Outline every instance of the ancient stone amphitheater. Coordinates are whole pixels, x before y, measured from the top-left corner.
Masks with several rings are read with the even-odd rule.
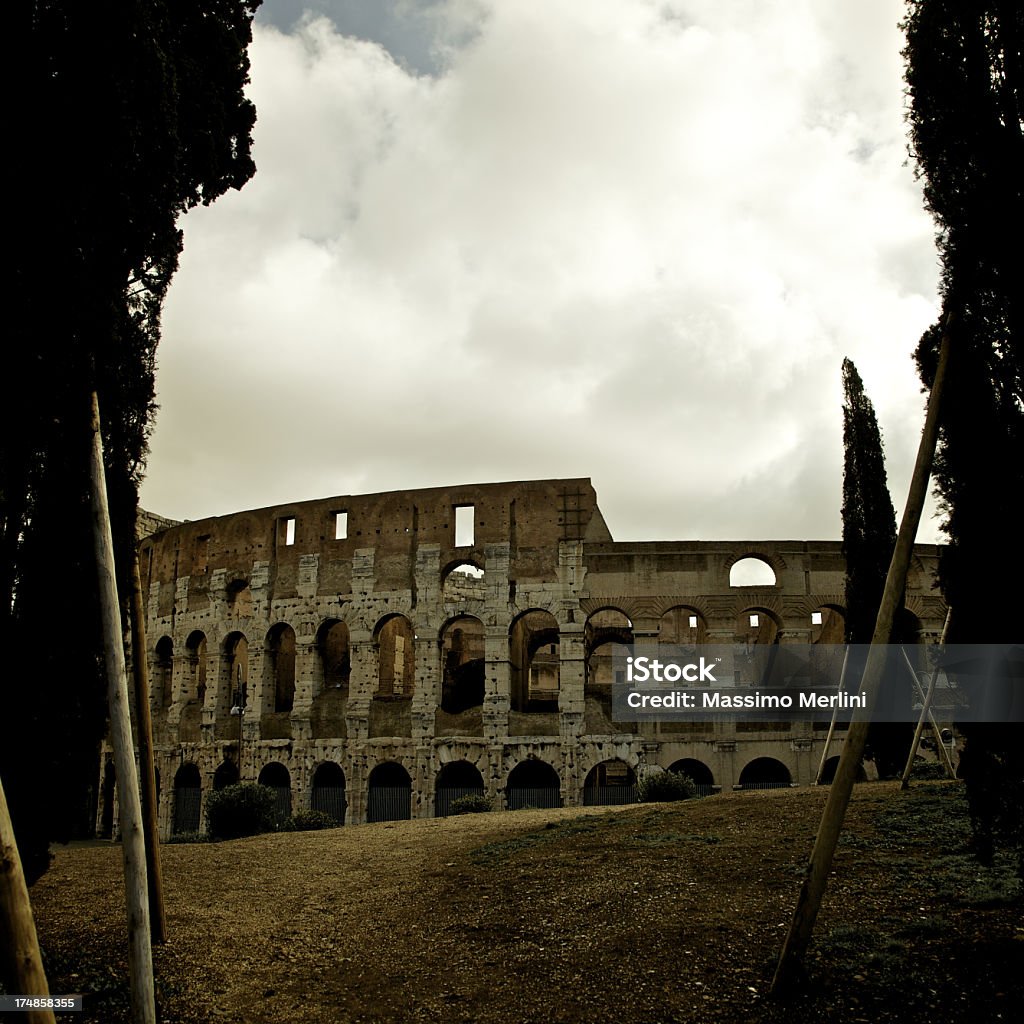
[[[475,485],[324,499],[172,525],[154,518],[140,548],[163,835],[199,830],[208,793],[240,777],[276,787],[281,814],[312,806],[345,823],[445,815],[456,797],[482,793],[505,808],[620,802],[633,799],[636,775],[650,766],[685,769],[703,790],[812,783],[821,758],[826,729],[806,723],[616,723],[611,713],[610,643],[842,643],[845,564],[836,541],[615,542],[605,524],[589,479]],[[933,584],[938,548],[917,546],[906,593],[907,615],[923,643],[939,636],[946,609]],[[102,835],[116,829],[113,768],[104,750],[97,826]]]

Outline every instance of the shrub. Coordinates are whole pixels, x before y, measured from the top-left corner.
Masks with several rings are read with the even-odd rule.
[[[482,794],[469,794],[457,798],[451,802],[449,809],[449,815],[456,815],[488,812],[492,810],[491,800]]]
[[[275,791],[270,787],[248,783],[240,783],[227,786],[210,794],[207,800],[207,819],[210,836],[214,838],[228,839],[274,831],[278,826]]]
[[[690,777],[682,773],[660,770],[649,772],[643,775],[637,785],[638,798],[640,802],[660,802],[684,800],[694,797],[696,793],[695,785]]]
[[[300,831],[312,831],[339,827],[341,823],[325,812],[313,809],[301,809],[296,811],[283,827],[287,830]]]
[[[201,832],[187,832],[174,834],[169,838],[168,843],[173,844],[181,844],[206,843],[210,841],[210,837],[207,833]]]

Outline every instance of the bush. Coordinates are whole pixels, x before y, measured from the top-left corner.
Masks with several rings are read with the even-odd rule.
[[[284,826],[285,830],[300,831],[313,831],[338,827],[342,824],[326,812],[312,809],[300,809],[294,813]]]
[[[469,794],[457,798],[451,802],[449,809],[449,815],[456,815],[488,812],[492,810],[491,800],[482,794]]]
[[[637,786],[638,798],[640,802],[662,802],[684,800],[696,796],[696,788],[691,778],[683,773],[661,770],[648,772],[641,777]]]
[[[168,843],[173,844],[181,844],[206,843],[210,841],[210,837],[207,833],[201,832],[187,832],[174,834],[169,838]]]
[[[210,794],[207,800],[207,818],[209,834],[212,838],[229,839],[277,830],[278,822],[275,791],[270,787],[248,783],[240,783],[227,786]]]

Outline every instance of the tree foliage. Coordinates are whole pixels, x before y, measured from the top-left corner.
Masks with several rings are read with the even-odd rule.
[[[180,214],[242,185],[252,175],[251,132],[256,113],[245,95],[252,16],[260,0],[103,0],[89,5],[67,0],[17,0],[7,10],[9,47],[20,58],[20,89],[11,111],[14,141],[9,159],[18,190],[8,208],[13,274],[11,327],[0,453],[0,639],[9,655],[2,699],[17,729],[0,753],[0,763],[28,875],[36,876],[46,864],[46,839],[66,837],[88,812],[78,782],[97,776],[96,753],[105,713],[88,503],[88,401],[93,387],[99,392],[115,544],[123,572],[133,545],[137,496],[155,404],[155,354],[160,332],[160,310],[181,252]]]
[[[1018,639],[1020,627],[1013,574],[1005,569],[1005,545],[1020,529],[1019,495],[1024,492],[1024,263],[1021,256],[1024,231],[1024,70],[1021,47],[1024,31],[1024,8],[1011,0],[909,0],[904,28],[911,150],[924,184],[925,204],[936,220],[942,267],[941,290],[945,313],[952,314],[952,346],[935,471],[949,542],[940,564],[941,585],[952,610],[950,639],[955,642],[1004,642]],[[994,724],[963,729],[969,740],[960,766],[966,778],[982,854],[991,856],[991,830],[984,827],[995,786],[1021,794],[1024,769],[1018,726]],[[929,386],[934,377],[941,331],[937,324],[923,335],[916,355],[922,380]]]
[[[871,642],[897,534],[896,516],[888,486],[881,435],[873,406],[864,389],[862,380],[853,362],[845,358],[842,365],[844,462],[842,517],[842,543],[845,560],[846,636],[847,643],[866,644]],[[914,732],[908,723],[872,723],[868,738],[870,754],[881,777],[892,777],[903,767]],[[903,615],[896,615],[891,643],[900,643],[913,638],[907,636]]]
[[[890,561],[896,541],[896,517],[888,487],[881,436],[873,406],[864,389],[862,380],[853,362],[845,358],[842,365],[844,463],[842,517],[842,546],[846,564],[846,638],[849,643],[870,643]]]

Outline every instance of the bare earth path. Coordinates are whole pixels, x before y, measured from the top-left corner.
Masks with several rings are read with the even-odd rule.
[[[907,797],[887,783],[858,786],[801,992],[790,1006],[768,998],[767,987],[826,795],[818,789],[732,794],[682,804],[501,813],[342,828],[324,832],[277,834],[218,844],[166,846],[163,850],[171,942],[155,954],[164,1024],[215,1022],[311,1024],[350,1022],[575,1022],[579,1024],[738,1021],[992,1022],[1017,1020],[1024,1009],[1024,934],[1019,887],[1006,859],[991,872],[968,857],[965,809],[958,785],[921,783]],[[86,1012],[65,1019],[113,1024],[126,1019],[125,948],[120,849],[111,846],[58,849],[54,866],[32,892],[54,993],[86,990]]]

